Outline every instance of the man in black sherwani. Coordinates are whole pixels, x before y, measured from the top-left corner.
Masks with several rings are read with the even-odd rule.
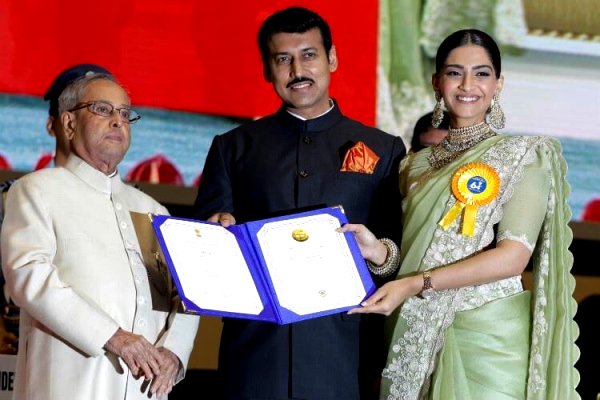
[[[398,164],[406,151],[401,139],[345,117],[336,102],[329,97],[330,74],[337,69],[338,60],[327,23],[317,14],[304,8],[292,7],[271,15],[259,30],[258,40],[264,66],[264,76],[284,103],[276,113],[215,137],[208,154],[195,204],[195,217],[227,225],[268,217],[277,213],[321,206],[342,205],[350,222],[365,224],[380,237],[385,236],[399,242],[400,228],[400,196],[398,188]],[[222,374],[225,399],[260,399],[347,400],[370,399],[376,396],[378,380],[385,358],[381,319],[341,313],[281,326],[273,323],[225,318],[220,348],[219,369]]]

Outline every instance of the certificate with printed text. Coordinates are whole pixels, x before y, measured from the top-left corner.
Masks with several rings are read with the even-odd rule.
[[[302,213],[249,222],[224,228],[209,222],[159,215],[154,215],[152,224],[186,312],[209,315],[260,320],[284,324],[345,311],[356,306],[376,290],[352,233],[337,233],[337,228],[347,221],[341,207],[329,207]]]

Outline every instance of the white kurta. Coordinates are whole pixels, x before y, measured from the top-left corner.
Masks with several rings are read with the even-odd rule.
[[[65,168],[40,170],[20,178],[9,191],[1,240],[2,264],[10,295],[21,308],[20,338],[15,385],[14,400],[76,400],[148,399],[147,386],[132,377],[125,363],[102,348],[119,327],[144,336],[148,341],[172,350],[186,367],[198,325],[198,317],[153,309],[148,272],[143,262],[140,249],[129,211],[166,214],[167,210],[146,194],[123,183],[118,174],[110,178],[75,156],[71,156]]]

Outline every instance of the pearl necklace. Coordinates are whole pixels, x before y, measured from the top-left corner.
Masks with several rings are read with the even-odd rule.
[[[441,168],[461,156],[467,150],[484,140],[488,138],[496,135],[485,121],[476,125],[458,128],[450,128],[446,137],[438,144],[431,146],[431,154],[427,157],[431,166],[437,169]]]

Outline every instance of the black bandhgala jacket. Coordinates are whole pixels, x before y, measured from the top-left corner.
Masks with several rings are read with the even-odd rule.
[[[398,175],[399,161],[407,153],[401,139],[345,117],[336,104],[331,111],[315,119],[304,121],[288,113],[283,107],[275,114],[241,126],[214,138],[207,157],[194,209],[195,218],[206,219],[216,212],[231,212],[239,223],[265,218],[279,213],[316,207],[342,205],[350,223],[364,223],[379,237],[391,238],[400,244],[401,210]],[[371,398],[385,358],[381,316],[364,317],[342,313],[281,326],[271,323],[225,318],[219,357],[219,369],[224,380],[224,391],[226,399],[266,398],[273,399],[296,398],[322,400],[347,400]],[[372,174],[340,171],[346,152],[360,140],[380,158]]]

